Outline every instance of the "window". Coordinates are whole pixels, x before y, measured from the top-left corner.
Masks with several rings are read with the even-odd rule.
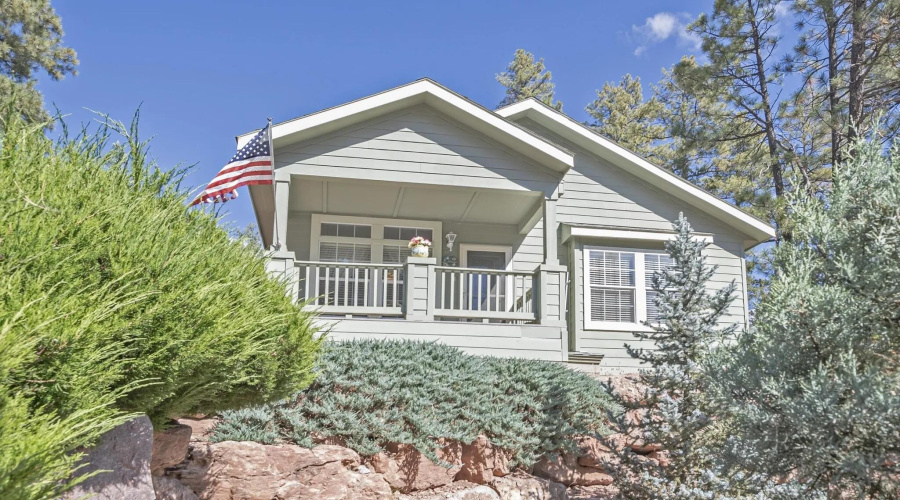
[[[319,243],[319,260],[326,262],[359,263],[368,263],[372,261],[371,256],[371,246],[367,244],[336,242],[328,242],[324,241]]]
[[[441,238],[442,222],[324,214],[311,214],[309,259],[328,262],[405,264],[410,253],[407,241],[416,236],[422,236],[433,241],[434,237]],[[431,255],[441,261],[441,247],[436,243],[431,250]]]
[[[384,239],[389,240],[399,240],[408,241],[414,237],[421,236],[433,242],[433,230],[429,228],[401,227],[397,226],[384,226]]]
[[[645,284],[645,300],[647,311],[646,321],[653,323],[659,323],[659,312],[656,303],[656,297],[660,294],[653,290],[652,281],[654,274],[662,271],[670,264],[670,257],[666,254],[644,254]]]
[[[321,236],[334,236],[360,238],[371,238],[372,229],[370,225],[350,224],[328,223],[321,223]]]
[[[407,244],[399,245],[384,244],[382,252],[382,263],[405,263],[407,259],[411,254],[411,249],[409,249]]]
[[[651,282],[653,274],[669,264],[669,255],[657,253],[596,248],[584,248],[584,275],[585,329],[626,329],[631,330],[642,327],[644,321],[658,321],[658,313],[654,300],[656,293],[652,290]]]

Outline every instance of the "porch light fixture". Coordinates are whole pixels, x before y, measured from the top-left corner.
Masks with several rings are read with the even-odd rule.
[[[447,245],[448,251],[452,252],[453,246],[457,236],[457,234],[451,231],[447,233],[445,237],[447,241]]]

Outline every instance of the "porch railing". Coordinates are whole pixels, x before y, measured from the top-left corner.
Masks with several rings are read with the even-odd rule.
[[[438,266],[433,258],[411,258],[404,264],[343,263],[302,261],[286,262],[282,272],[288,273],[293,268],[292,292],[301,301],[322,314],[350,317],[373,317],[400,316],[412,320],[470,320],[526,323],[554,321],[562,323],[565,304],[565,268],[539,266],[533,271],[512,271]]]
[[[524,321],[532,321],[536,320],[533,304],[534,272],[463,268],[435,266],[435,300],[434,317]]]
[[[402,308],[404,292],[404,270],[401,264],[364,264],[297,261],[295,265],[299,272],[299,299],[325,314],[402,316]]]

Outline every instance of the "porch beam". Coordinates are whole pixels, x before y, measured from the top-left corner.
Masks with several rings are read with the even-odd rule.
[[[474,206],[475,203],[480,196],[480,192],[476,191],[472,196],[467,206],[459,220],[459,222],[465,222]]]
[[[543,201],[539,200],[534,205],[529,216],[518,224],[518,233],[522,235],[528,234],[536,225],[543,215]]]
[[[392,215],[395,218],[397,218],[399,213],[404,196],[406,187],[401,187],[399,190]]]

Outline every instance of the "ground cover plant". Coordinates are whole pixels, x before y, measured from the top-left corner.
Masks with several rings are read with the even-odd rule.
[[[279,403],[222,413],[223,420],[214,430],[213,441],[250,440],[265,443],[283,441],[312,446],[314,438],[340,438],[351,448],[365,455],[376,454],[388,443],[408,443],[435,461],[434,450],[440,437],[470,443],[480,434],[488,435],[492,443],[509,451],[517,464],[531,465],[542,455],[570,448],[575,435],[604,434],[611,414],[619,410],[600,383],[586,375],[552,362],[472,356],[448,345],[411,341],[359,340],[328,344],[317,365],[317,379],[305,390]]]
[[[9,110],[0,124],[0,415],[0,498],[51,498],[65,488],[78,455],[70,453],[131,414],[146,413],[159,426],[171,418],[193,413],[210,413],[283,398],[309,383],[319,344],[307,313],[291,304],[282,283],[268,277],[259,247],[230,236],[213,215],[185,208],[188,193],[180,187],[182,171],[160,169],[148,157],[147,144],[137,139],[137,130],[114,122],[95,133],[81,133],[54,141],[44,136],[44,124],[27,124]],[[110,142],[118,134],[122,142]]]

